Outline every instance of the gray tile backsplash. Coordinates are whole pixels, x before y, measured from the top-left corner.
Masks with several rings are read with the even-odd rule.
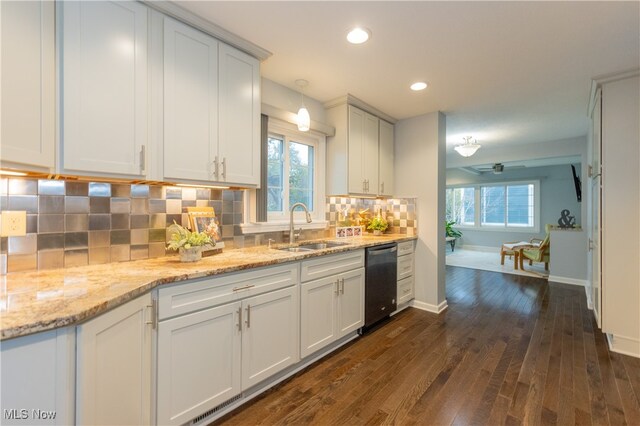
[[[5,259],[8,272],[42,269],[48,269],[133,260],[164,256],[167,237],[166,227],[174,222],[188,226],[187,206],[210,206],[214,208],[221,224],[223,237],[226,247],[245,246],[239,225],[243,222],[243,191],[97,182],[85,182],[21,178],[0,178],[0,204],[3,210],[27,210],[27,235],[22,237],[0,238],[0,255]]]

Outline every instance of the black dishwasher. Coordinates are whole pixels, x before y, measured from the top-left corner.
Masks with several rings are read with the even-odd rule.
[[[396,299],[397,295],[397,243],[376,246],[366,249],[365,272],[365,321],[364,328],[365,330],[375,323],[388,316],[397,309]]]

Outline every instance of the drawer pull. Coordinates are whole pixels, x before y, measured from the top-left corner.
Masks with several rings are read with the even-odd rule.
[[[238,324],[237,324],[239,332],[240,331],[242,331],[242,307],[238,308]]]
[[[247,328],[250,328],[251,314],[251,305],[248,305],[247,308],[247,317],[246,322]]]
[[[406,289],[402,292],[405,294],[409,293],[411,290],[412,289]]]
[[[255,285],[247,285],[245,286],[233,288],[233,290],[234,292],[249,289],[255,287]]]

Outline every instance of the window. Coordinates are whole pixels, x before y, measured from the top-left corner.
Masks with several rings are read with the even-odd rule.
[[[475,202],[474,187],[462,187],[460,188],[448,188],[446,194],[446,217],[448,221],[453,221],[459,224],[473,226],[475,223]]]
[[[321,188],[318,184],[318,169],[320,165],[319,140],[308,134],[303,135],[284,128],[270,126],[268,139],[267,162],[268,171],[267,176],[267,215],[269,221],[287,220],[291,206],[296,203],[303,202],[317,219],[322,214],[319,210]],[[296,211],[296,215],[303,214]]]
[[[516,182],[508,183],[478,185],[462,187],[448,188],[446,195],[446,216],[448,221],[454,221],[462,226],[480,229],[509,229],[528,230],[537,232],[538,225],[539,207],[538,182]]]

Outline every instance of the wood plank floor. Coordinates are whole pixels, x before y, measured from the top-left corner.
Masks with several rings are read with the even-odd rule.
[[[609,352],[605,340],[587,307],[584,288],[550,283],[540,279],[453,267],[447,267],[447,296],[449,307],[443,314],[437,315],[409,308],[373,332],[351,343],[219,420],[216,424],[235,425],[307,424],[326,425],[389,424],[450,425],[551,424],[640,425],[640,360]]]

